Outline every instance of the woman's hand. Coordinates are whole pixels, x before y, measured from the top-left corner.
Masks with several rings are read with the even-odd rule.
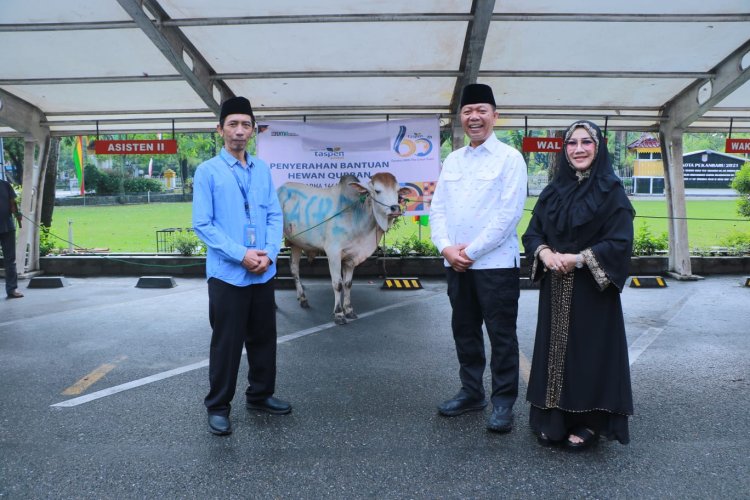
[[[541,261],[542,261],[546,268],[557,274],[566,274],[571,272],[575,269],[576,261],[576,254],[567,253],[563,254],[556,252],[548,248],[544,248],[538,255]]]

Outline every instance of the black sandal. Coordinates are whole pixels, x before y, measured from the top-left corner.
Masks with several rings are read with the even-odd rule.
[[[554,440],[547,436],[544,432],[539,432],[541,433],[536,434],[537,440],[540,445],[544,447],[550,447],[559,445],[562,442]]]
[[[598,433],[584,426],[579,426],[574,428],[570,432],[571,435],[576,436],[583,441],[579,443],[570,442],[570,436],[569,436],[565,443],[566,448],[573,451],[581,451],[586,449],[598,442],[599,437]]]

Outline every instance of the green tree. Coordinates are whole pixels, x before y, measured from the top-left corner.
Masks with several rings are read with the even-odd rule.
[[[86,192],[94,192],[101,179],[103,175],[100,169],[99,169],[94,165],[90,163],[87,163],[84,168],[84,183]]]
[[[75,143],[75,136],[67,136],[60,138],[58,152],[58,172],[68,172],[70,176],[75,177],[75,168],[73,158],[73,154]]]
[[[24,141],[22,138],[10,137],[8,138],[4,138],[3,143],[6,163],[12,165],[15,171],[14,179],[18,184],[22,184],[23,178],[24,146]]]
[[[163,191],[163,185],[159,180],[132,176],[132,174],[110,169],[100,169],[89,163],[85,168],[85,182],[87,191],[95,191],[97,195],[118,195],[128,193],[132,193],[159,192]]]
[[[180,134],[177,138],[178,144],[178,150],[180,158],[188,160],[190,167],[195,167],[202,162],[214,156],[218,153],[217,138],[217,133],[211,133]]]
[[[43,196],[40,218],[41,224],[47,227],[51,227],[53,218],[58,162],[59,143],[60,139],[53,136],[50,140],[50,148],[48,160],[45,172]]]
[[[732,188],[739,192],[742,195],[738,201],[737,211],[741,215],[750,218],[750,163],[745,163],[736,175],[732,183]]]
[[[687,133],[683,135],[683,151],[686,153],[704,150],[710,150],[722,152],[725,148],[726,134],[722,133]]]

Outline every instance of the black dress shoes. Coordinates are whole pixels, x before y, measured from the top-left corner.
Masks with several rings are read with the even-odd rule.
[[[459,415],[471,411],[476,411],[484,409],[487,405],[487,401],[483,399],[470,398],[460,393],[453,398],[442,403],[438,406],[438,411],[441,415],[450,417]]]
[[[227,435],[232,434],[231,423],[228,417],[220,415],[212,414],[208,414],[208,423],[210,432],[217,435]]]
[[[513,422],[513,415],[512,408],[499,407],[495,407],[487,423],[487,430],[500,433],[505,433],[511,431]]]
[[[269,397],[265,399],[256,401],[247,401],[246,408],[250,410],[258,410],[277,415],[286,414],[290,413],[292,410],[292,406],[287,402],[273,397]]]

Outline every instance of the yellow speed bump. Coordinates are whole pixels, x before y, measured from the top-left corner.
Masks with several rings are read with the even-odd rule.
[[[420,278],[386,278],[381,288],[385,290],[408,290],[421,289],[423,288],[419,279]]]
[[[667,287],[666,281],[662,277],[658,276],[634,276],[631,278],[630,287],[633,288],[663,288]]]

